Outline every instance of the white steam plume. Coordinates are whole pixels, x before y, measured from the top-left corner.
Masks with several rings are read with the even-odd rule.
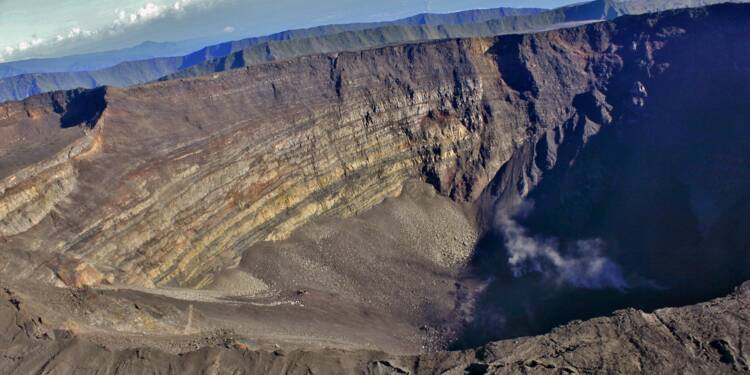
[[[529,272],[539,272],[559,283],[581,288],[594,289],[612,288],[625,289],[628,285],[618,265],[602,254],[605,247],[604,241],[597,239],[580,240],[568,247],[564,256],[559,250],[559,243],[555,238],[529,237],[526,230],[512,218],[517,214],[528,213],[533,205],[526,203],[508,213],[500,213],[497,222],[504,239],[504,243],[509,254],[508,262],[515,276],[520,276]]]

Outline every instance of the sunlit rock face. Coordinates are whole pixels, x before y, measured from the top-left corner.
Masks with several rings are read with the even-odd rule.
[[[743,131],[736,123],[747,78],[745,24],[731,12],[745,7],[722,6],[712,9],[623,18],[614,22],[530,35],[445,41],[303,58],[189,80],[179,80],[131,88],[55,93],[0,106],[3,156],[0,231],[5,249],[23,255],[13,261],[34,263],[38,259],[80,259],[120,282],[149,286],[172,284],[198,287],[211,281],[212,273],[237,263],[242,250],[256,241],[282,239],[311,218],[323,215],[352,216],[399,192],[405,179],[419,177],[457,201],[478,202],[487,225],[492,225],[494,212],[531,193],[547,173],[582,197],[562,196],[565,215],[584,215],[606,189],[598,179],[582,185],[592,174],[576,179],[571,167],[580,159],[587,163],[588,144],[605,142],[599,133],[633,134],[641,147],[660,155],[666,146],[674,148],[675,179],[684,177],[696,208],[717,215],[739,195],[744,174],[731,173],[707,187],[705,177],[719,169],[697,164],[692,175],[686,170],[691,154],[683,151],[702,134],[712,134],[711,147],[700,152],[742,150],[742,133],[725,148],[714,129],[727,128],[727,136]],[[712,125],[698,120],[721,102],[725,120]],[[705,162],[728,167],[745,165],[742,153],[733,153],[730,165],[711,158]],[[715,20],[723,25],[710,36],[703,24]],[[611,168],[594,155],[594,167]],[[583,225],[579,218],[565,218],[572,225]],[[37,277],[55,278],[40,271]]]
[[[9,249],[84,259],[102,272],[113,272],[117,281],[148,286],[171,283],[200,287],[211,280],[211,273],[236,263],[241,250],[259,240],[279,240],[312,217],[323,215],[353,215],[399,193],[406,179],[421,176],[458,200],[474,200],[500,164],[507,158],[524,119],[491,121],[492,109],[486,106],[481,69],[496,79],[490,84],[494,93],[505,91],[492,54],[485,54],[493,40],[470,40],[391,48],[334,56],[318,56],[189,81],[166,82],[127,90],[102,89],[95,93],[105,105],[89,115],[82,126],[57,129],[60,116],[78,110],[77,93],[52,95],[5,105],[9,168],[4,172],[2,235]],[[483,142],[501,128],[513,133]],[[511,111],[514,104],[500,103],[498,110]],[[31,153],[39,160],[21,160]],[[54,148],[44,142],[52,137]],[[61,133],[55,140],[49,133]]]
[[[191,79],[169,81],[125,89],[104,88],[53,93],[0,105],[0,268],[5,296],[0,303],[4,347],[16,354],[0,357],[1,369],[30,371],[47,362],[71,369],[93,355],[117,369],[125,361],[144,371],[181,368],[194,371],[209,363],[247,372],[270,372],[278,368],[350,373],[355,369],[386,373],[443,371],[511,373],[536,368],[559,372],[678,372],[717,373],[748,370],[742,347],[748,286],[707,304],[647,313],[630,309],[610,317],[571,323],[546,335],[480,345],[503,338],[542,334],[565,321],[610,313],[615,307],[651,308],[692,303],[727,294],[749,276],[747,219],[750,185],[750,98],[750,6],[723,5],[634,17],[537,34],[451,40],[300,58]],[[227,323],[249,335],[259,327],[242,323],[271,315],[302,331],[337,329],[347,340],[335,341],[339,348],[410,348],[393,336],[425,330],[421,308],[429,304],[451,329],[461,330],[454,347],[463,351],[399,356],[379,352],[297,351],[287,356],[255,351],[225,331]],[[214,290],[164,289],[238,285],[257,292],[278,288],[296,299],[232,304]],[[123,331],[151,344],[145,354],[122,337]],[[372,346],[350,344],[388,331]],[[178,341],[198,331],[202,345]],[[295,290],[298,278],[317,290]],[[295,310],[304,298],[313,308]],[[263,328],[277,320],[254,320]],[[368,288],[386,273],[389,280]],[[483,287],[465,291],[475,281]]]

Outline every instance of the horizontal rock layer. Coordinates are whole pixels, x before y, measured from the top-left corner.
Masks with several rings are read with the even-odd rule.
[[[648,98],[638,84],[670,73],[683,74],[682,60],[659,62],[660,51],[676,51],[702,40],[708,31],[696,25],[709,21],[723,24],[712,38],[727,41],[748,30],[739,14],[747,13],[747,6],[725,6],[650,17],[625,17],[613,22],[531,35],[445,41],[383,48],[354,53],[305,57],[196,79],[171,81],[126,89],[103,88],[92,91],[56,93],[0,106],[2,168],[0,172],[0,240],[9,253],[25,255],[3,261],[7,268],[20,258],[53,272],[23,271],[17,275],[53,279],[61,257],[82,261],[120,282],[149,286],[172,284],[198,287],[210,283],[213,272],[236,264],[243,249],[257,241],[282,239],[311,218],[322,215],[351,215],[371,207],[386,197],[396,195],[406,179],[418,177],[432,184],[442,193],[460,201],[476,201],[490,181],[512,157],[526,161],[524,150],[576,118],[587,118],[587,138],[619,117],[638,110]],[[488,200],[525,195],[539,179],[539,173],[519,173],[504,183],[496,181]],[[721,44],[740,57],[744,47]],[[738,77],[747,74],[740,68],[726,67]],[[553,147],[545,156],[554,165]],[[715,53],[707,46],[700,54]]]
[[[321,26],[309,29],[292,30],[266,36],[250,38],[209,46],[184,56],[166,57],[123,62],[114,66],[96,70],[67,72],[63,71],[21,74],[0,79],[0,101],[18,100],[45,92],[78,88],[91,88],[104,85],[123,87],[150,82],[189,69],[180,76],[190,76],[248,65],[292,58],[304,55],[358,50],[395,44],[450,38],[479,37],[562,27],[572,22],[588,22],[614,18],[623,14],[638,14],[668,9],[709,5],[724,2],[724,0],[672,0],[668,2],[649,0],[630,0],[626,2],[611,0],[596,0],[550,10],[505,8],[469,11],[442,15],[426,14],[394,21]]]
[[[522,224],[544,236],[608,236],[608,256],[657,285],[672,279],[689,287],[746,274],[750,133],[745,126],[748,106],[750,7],[728,5],[658,14],[533,35],[446,41],[297,59],[195,79],[166,82],[123,90],[110,88],[50,94],[0,106],[0,276],[10,281],[0,301],[1,367],[6,372],[171,372],[224,371],[307,373],[452,373],[580,372],[713,373],[746,372],[746,283],[730,296],[695,306],[644,312],[628,309],[611,317],[567,324],[546,335],[502,341],[466,351],[404,356],[373,352],[253,350],[226,331],[204,337],[203,349],[172,354],[148,346],[159,333],[179,336],[210,327],[211,315],[240,307],[180,300],[128,290],[58,289],[27,282],[33,278],[78,288],[99,283],[198,286],[237,282],[264,290],[275,275],[253,278],[280,264],[263,253],[281,249],[303,255],[289,261],[288,269],[315,264],[317,254],[331,253],[325,243],[311,247],[292,236],[285,246],[257,242],[287,238],[300,225],[320,216],[346,216],[361,212],[400,192],[405,181],[414,177],[427,181],[441,193],[476,209],[488,229],[496,224],[494,215],[527,198],[537,204]],[[329,311],[315,304],[319,291],[298,290],[307,310],[292,310],[318,324]],[[490,283],[472,316],[480,322],[501,312],[492,300],[495,284]],[[313,285],[337,285],[337,281],[315,279]],[[334,254],[350,254],[346,240]],[[266,308],[254,306],[244,316],[254,316]],[[369,267],[339,268],[344,275]],[[432,279],[448,279],[437,266]],[[378,208],[398,215],[389,202]],[[216,273],[237,263],[245,255],[238,269]],[[501,265],[478,257],[486,268]],[[492,337],[492,326],[475,326]],[[188,296],[187,290],[159,289]],[[359,285],[347,283],[355,297]],[[75,321],[90,323],[82,332]],[[378,259],[374,252],[358,259]],[[317,237],[311,230],[296,233]]]
[[[481,84],[477,79],[471,50],[491,65],[493,59],[482,56],[486,41],[469,41],[423,46],[394,48],[360,54],[312,57],[289,63],[266,66],[216,78],[153,85],[126,91],[101,89],[98,93],[107,107],[94,118],[93,131],[70,128],[25,134],[57,123],[76,110],[74,99],[67,109],[52,97],[5,105],[6,159],[11,162],[39,154],[41,159],[4,171],[2,236],[9,248],[81,258],[119,274],[118,280],[148,285],[176,282],[186,285],[205,285],[211,272],[234,263],[243,247],[260,240],[280,239],[311,217],[323,214],[353,214],[397,193],[405,179],[429,173],[457,196],[471,196],[462,184],[452,184],[458,159],[477,166],[487,162],[474,150],[481,137],[467,127],[482,127],[480,102]],[[50,148],[43,139],[56,130],[65,135]]]

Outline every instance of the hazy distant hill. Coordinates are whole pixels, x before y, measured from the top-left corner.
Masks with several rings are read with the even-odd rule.
[[[164,80],[198,76],[247,66],[265,62],[283,60],[300,56],[324,53],[361,50],[395,44],[444,39],[489,36],[519,32],[537,31],[579,23],[614,18],[620,14],[619,12],[609,14],[602,9],[585,4],[584,5],[547,11],[538,14],[522,16],[508,16],[476,23],[462,24],[390,25],[355,31],[348,31],[308,38],[263,42],[229,54],[225,57],[208,60],[162,78]]]
[[[59,91],[0,106],[0,374],[234,373],[249,374],[737,374],[749,372],[750,312],[750,140],[750,5],[724,5],[635,16],[546,32],[408,43],[359,51],[296,57],[194,79],[181,79],[123,88]],[[599,10],[610,16],[620,11],[606,4]]]
[[[272,41],[279,42],[395,25],[453,25],[491,20],[511,16],[520,16],[537,14],[546,10],[537,8],[497,8],[491,9],[472,10],[446,14],[421,14],[393,21],[320,26],[306,29],[290,30],[265,36],[255,37],[208,46],[188,54],[166,52],[161,56],[173,56],[144,59],[140,58],[134,53],[144,53],[144,47],[163,47],[165,51],[176,48],[155,43],[138,46],[132,49],[50,59],[29,60],[0,64],[0,93],[0,102],[10,100],[19,100],[39,93],[80,87],[90,88],[102,85],[109,85],[122,87],[152,81],[164,76],[216,58],[220,58],[252,46]],[[117,65],[108,63],[120,58]]]
[[[724,0],[633,0],[625,2],[618,2],[611,0],[598,0],[549,10],[502,8],[482,10],[473,10],[448,14],[423,14],[394,21],[323,26],[306,29],[292,30],[266,36],[251,38],[209,46],[184,56],[156,58],[122,63],[105,69],[75,72],[21,74],[0,79],[0,101],[16,100],[44,92],[81,87],[88,88],[104,85],[122,87],[156,80],[161,78],[188,77],[270,61],[310,54],[364,49],[392,44],[448,38],[483,36],[538,30],[562,26],[573,23],[611,19],[623,14],[635,14],[670,8],[688,7],[724,2]]]
[[[542,13],[546,9],[534,8],[496,8],[492,9],[483,9],[444,14],[425,13],[392,21],[327,25],[304,29],[289,30],[265,36],[254,37],[217,44],[203,48],[184,57],[181,61],[182,69],[210,60],[227,56],[233,52],[264,43],[287,41],[299,39],[307,39],[322,36],[389,26],[449,25],[455,25],[482,22],[512,16],[525,16]]]
[[[261,43],[255,43],[243,49],[238,48],[240,44],[233,45],[235,51],[217,59],[207,59],[203,62],[164,77],[162,80],[203,75],[270,61],[281,60],[311,54],[358,50],[393,44],[430,40],[498,35],[507,33],[536,31],[584,22],[613,19],[621,15],[646,13],[678,8],[696,7],[725,2],[744,2],[721,0],[596,0],[531,14],[500,8],[493,12],[485,10],[470,11],[447,15],[419,15],[395,22],[381,23],[376,27],[359,30],[344,30],[352,25],[344,25],[340,28],[343,32],[323,34],[317,37],[297,38],[290,38],[283,40],[267,40]]]
[[[22,74],[35,73],[68,72],[87,71],[107,68],[123,62],[130,61],[172,56],[181,56],[194,50],[205,43],[202,39],[174,42],[156,42],[148,41],[132,47],[124,49],[66,56],[57,58],[40,58],[0,63],[0,78]]]

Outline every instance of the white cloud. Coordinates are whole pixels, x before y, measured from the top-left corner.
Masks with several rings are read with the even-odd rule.
[[[143,6],[130,13],[120,9],[115,9],[115,13],[116,17],[113,22],[113,27],[116,29],[126,27],[128,26],[145,22],[167,15],[169,8],[167,6],[159,5],[152,3],[148,3]]]
[[[139,19],[144,21],[152,19],[160,16],[165,8],[156,5],[152,3],[148,3],[143,7],[137,10],[136,14],[137,14]]]
[[[174,3],[173,8],[174,10],[178,11],[182,9],[187,5],[194,1],[195,0],[178,0]]]
[[[235,28],[232,26],[228,26],[224,27],[223,31],[226,33],[231,33],[235,31]]]
[[[15,46],[7,46],[3,48],[2,52],[0,52],[0,59],[5,60],[6,58],[18,53],[24,52],[30,49],[38,46],[44,43],[45,39],[34,36],[30,39],[21,41]]]
[[[212,3],[222,0],[177,0],[171,5],[162,5],[150,2],[132,12],[127,12],[121,9],[115,9],[115,13],[116,17],[113,22],[113,28],[116,29],[146,22],[156,19],[172,16],[180,16],[190,5],[202,3]]]
[[[74,28],[71,28],[68,34],[68,38],[74,38],[80,35],[82,32],[81,28],[77,27],[72,27]]]
[[[93,30],[85,29],[77,26],[50,36],[46,39],[34,36],[15,45],[0,47],[0,61],[22,58],[29,55],[34,48],[45,46],[49,47],[86,39],[102,38],[124,32],[133,27],[168,17],[180,17],[193,6],[201,6],[206,7],[226,0],[177,0],[173,3],[159,4],[155,2],[149,2],[139,8],[131,10],[117,8],[113,10],[114,17],[110,26]],[[227,32],[235,31],[233,27],[229,26],[223,30]],[[227,31],[230,27],[232,31]]]

